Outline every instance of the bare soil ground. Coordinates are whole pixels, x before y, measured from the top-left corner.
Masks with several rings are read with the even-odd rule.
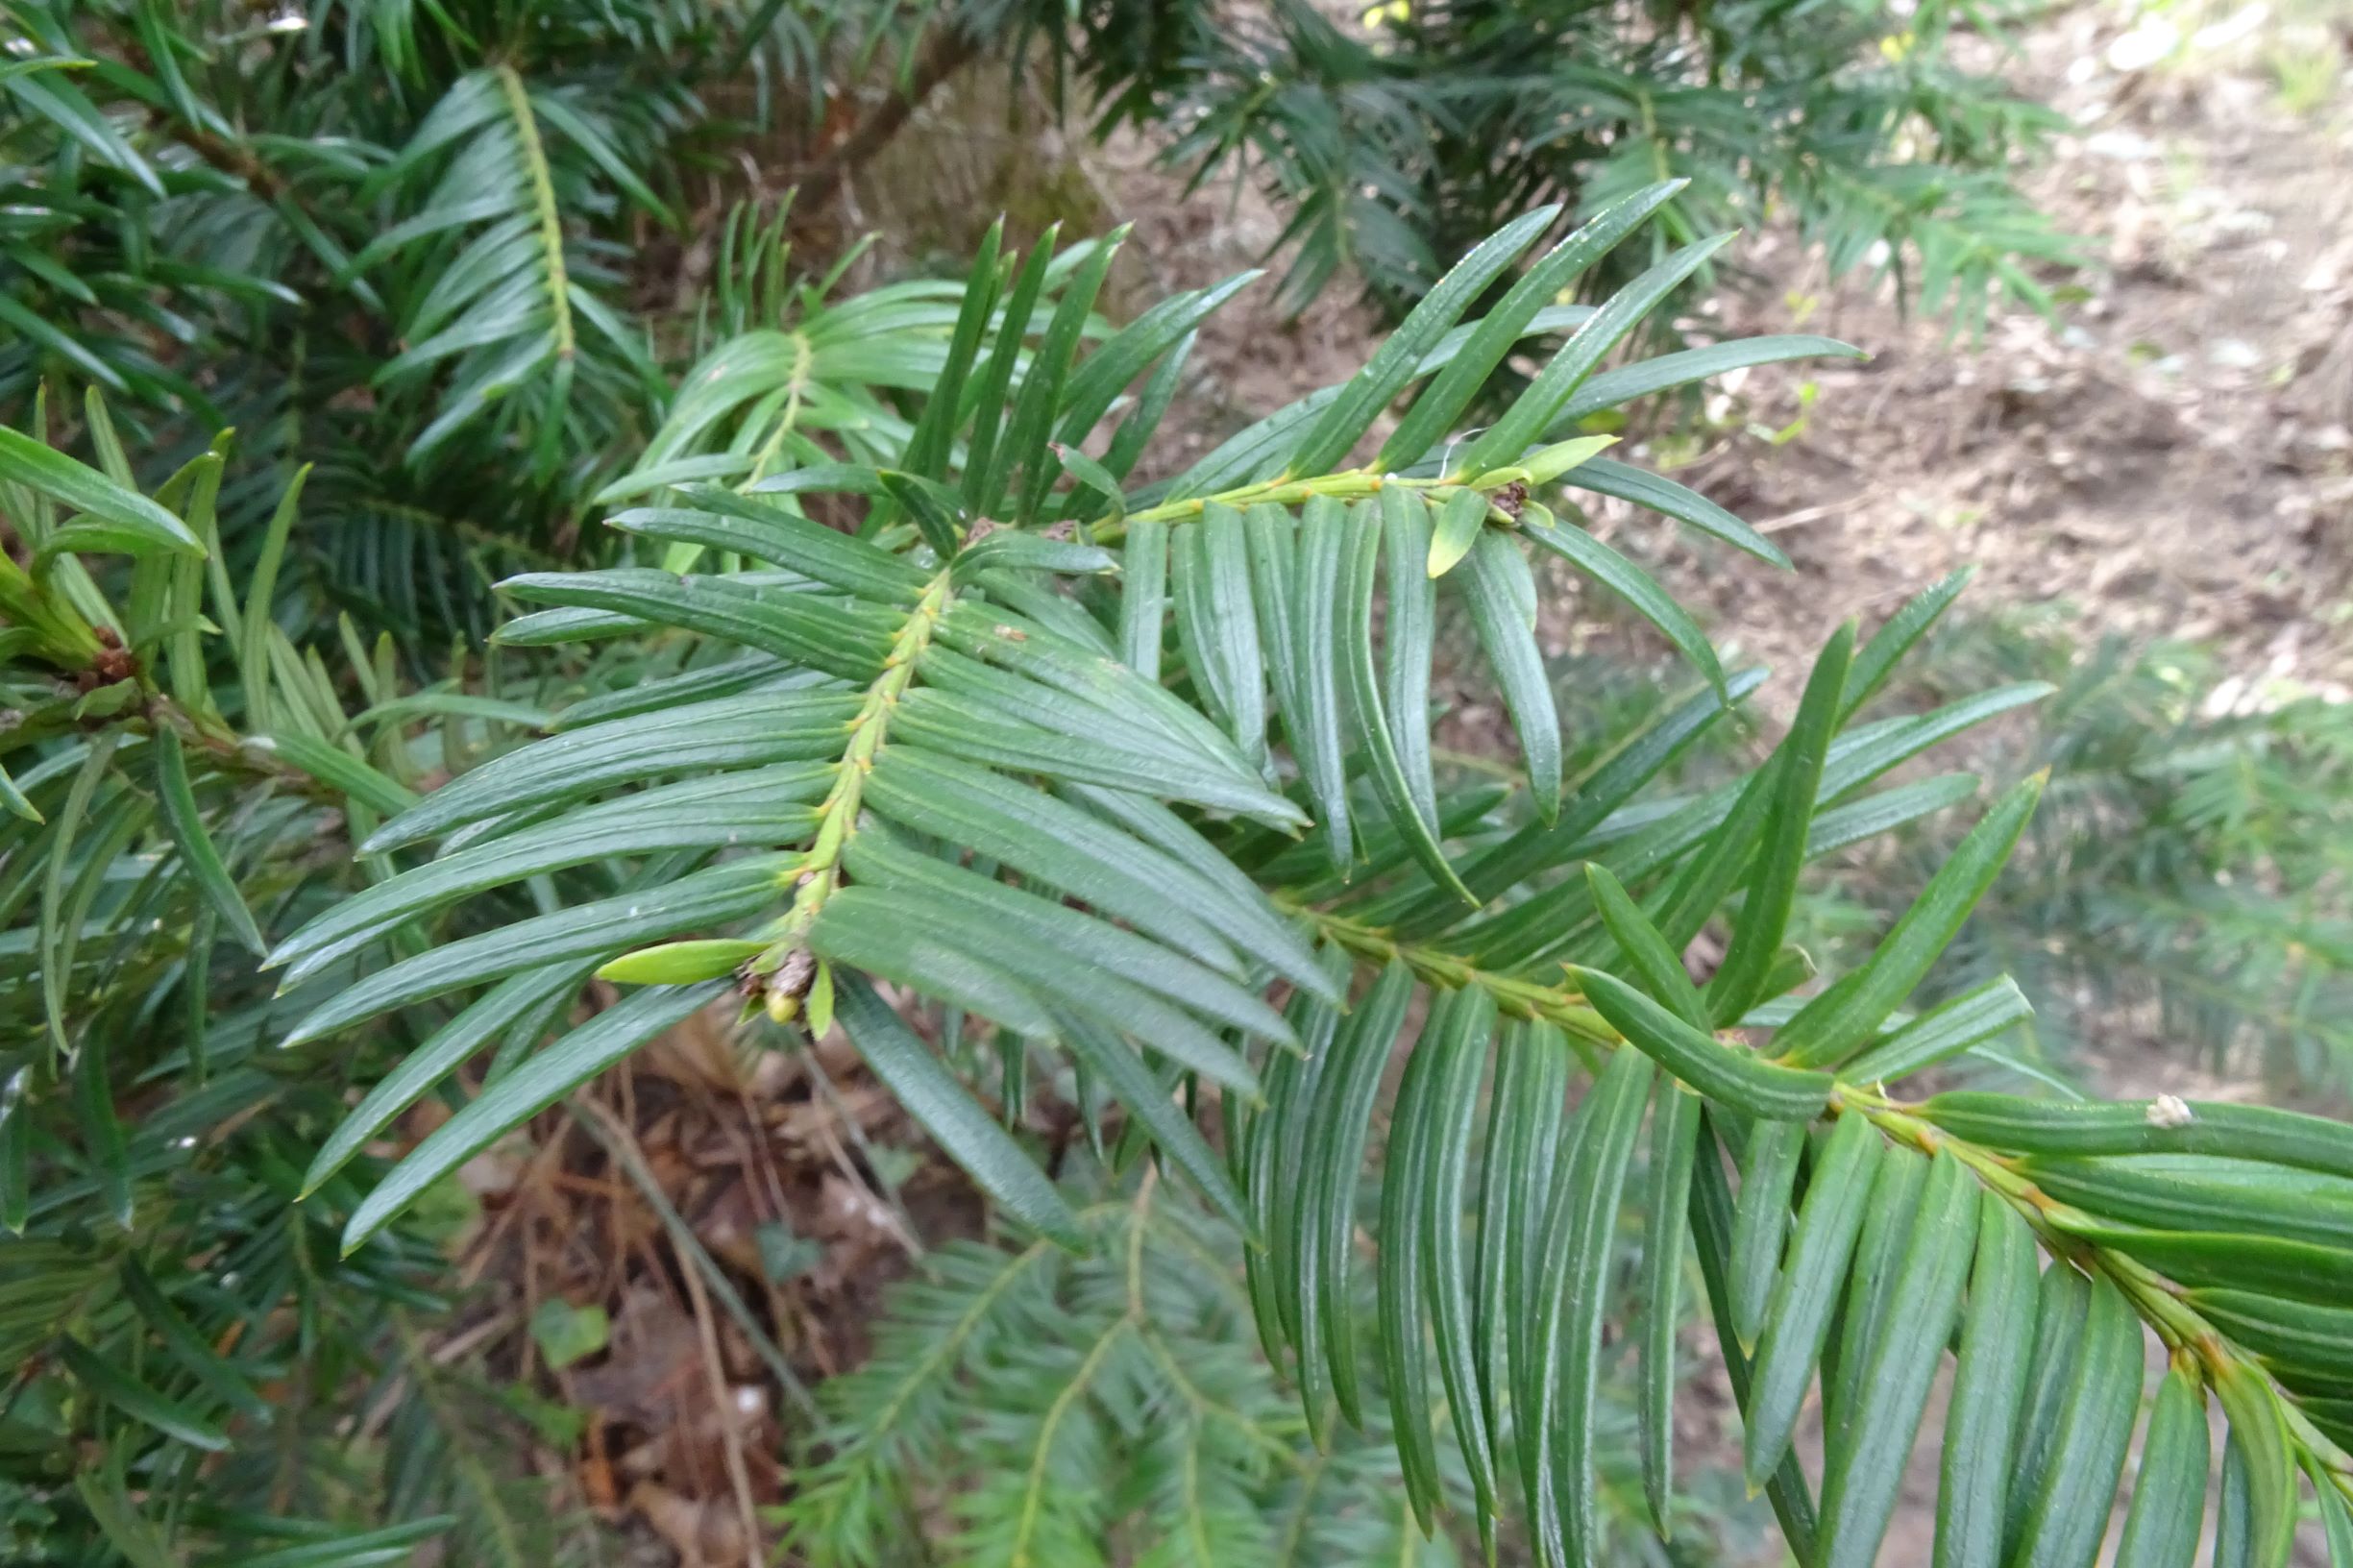
[[[2132,70],[2140,34],[2107,7],[2063,12],[2025,37],[2015,78],[2072,122],[2031,188],[2095,257],[2053,321],[2020,310],[1996,317],[1981,343],[1949,342],[1939,324],[1906,320],[1862,289],[1829,287],[1785,239],[1769,235],[1756,260],[1787,282],[1785,298],[1744,301],[1728,312],[1758,331],[1786,325],[1791,314],[1874,353],[1868,364],[1773,367],[1753,373],[1719,409],[1727,429],[1680,477],[1772,531],[1797,563],[1806,590],[1792,597],[1662,540],[1683,584],[1712,603],[1721,632],[1770,657],[1794,638],[1807,647],[1844,616],[1877,612],[1959,565],[1976,566],[1975,603],[2063,605],[2090,634],[2194,638],[2221,645],[2243,672],[2338,682],[2353,658],[2346,596],[2353,559],[2353,91],[2297,112],[2283,96],[2258,35]],[[1802,430],[1779,447],[1751,432],[1781,429],[1804,414]]]

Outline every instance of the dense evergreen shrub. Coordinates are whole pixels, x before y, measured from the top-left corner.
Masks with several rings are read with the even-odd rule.
[[[1052,1403],[1154,1434],[1091,1369],[1132,1366],[1146,1222],[1078,1206],[1047,1176],[1022,1109],[1068,1095],[1115,1147],[1112,1201],[1133,1217],[1158,1183],[1189,1188],[1244,1256],[1244,1314],[1311,1433],[1336,1453],[1385,1422],[1409,1505],[1435,1529],[1451,1503],[1482,1531],[1525,1530],[1544,1562],[1591,1562],[1605,1540],[1604,1346],[1633,1345],[1633,1442],[1643,1509],[1672,1517],[1674,1391],[1692,1361],[1676,1330],[1703,1303],[1745,1421],[1747,1472],[1805,1562],[1868,1562],[1888,1526],[1907,1457],[1949,1353],[1956,1359],[1937,1508],[1946,1561],[2090,1562],[2142,1421],[2147,1335],[2168,1351],[2124,1525],[2127,1560],[2185,1562],[2202,1530],[2211,1402],[2228,1433],[2216,1531],[2232,1561],[2283,1564],[2307,1483],[2341,1557],[2353,1399],[2338,1299],[2353,1275],[2353,1137],[2341,1123],[2240,1104],[1914,1095],[1912,1079],[2020,1021],[2025,1006],[2003,977],[1918,1015],[1904,1012],[2034,816],[2040,777],[1998,794],[1866,955],[1819,985],[1788,926],[1810,858],[1966,804],[1966,775],[1886,781],[1938,744],[2045,694],[2035,683],[1867,715],[1959,586],[1840,630],[1815,662],[1788,734],[1759,767],[1698,794],[1651,786],[1760,675],[1725,669],[1688,612],[1587,529],[1580,491],[1631,497],[1775,567],[1772,544],[1673,481],[1617,462],[1581,422],[1726,367],[1852,351],[1815,337],[1752,340],[1601,367],[1717,245],[1675,249],[1593,308],[1554,302],[1679,193],[1639,190],[1547,250],[1540,208],[1474,247],[1348,381],[1269,416],[1173,478],[1133,483],[1213,290],[1090,336],[1112,245],[1011,255],[993,234],[956,300],[910,297],[929,361],[901,437],[663,456],[613,519],[618,564],[509,576],[496,666],[418,689],[387,645],[296,641],[273,582],[304,500],[289,483],[242,577],[225,570],[217,521],[233,452],[208,452],[143,489],[104,403],[92,397],[74,446],[0,433],[10,820],[0,839],[0,1417],[10,1524],[60,1560],[376,1561],[445,1528],[471,1531],[464,1560],[543,1561],[491,1507],[453,1439],[410,1460],[339,1445],[357,1391],[398,1378],[411,1314],[429,1311],[430,1219],[419,1209],[468,1160],[698,1010],[735,1000],[790,1037],[840,1029],[877,1079],[989,1197],[1024,1256],[1073,1258],[1072,1289],[1120,1292]],[[1573,777],[1535,627],[1539,609],[1598,589],[1630,606],[1691,664],[1693,691]],[[1034,1483],[1061,1471],[1060,1421],[1032,1422],[1029,1482],[970,1477],[968,1556],[1085,1561],[1085,1497]],[[1440,765],[1429,698],[1434,625],[1452,600],[1465,616],[1518,742],[1507,782]],[[796,1529],[847,1519],[834,1560],[871,1560],[827,1479],[875,1439],[891,1410],[835,1402]],[[1245,1560],[1238,1503],[1203,1494],[1154,1559]],[[1497,365],[1535,334],[1573,329],[1481,429],[1454,432]],[[413,1147],[379,1141],[424,1094],[455,1113]],[[718,425],[758,431],[798,386],[728,403]],[[1818,1386],[1826,1440],[1817,1474],[1791,1438]],[[1702,976],[1683,956],[1704,926],[1728,920],[1722,959]]]

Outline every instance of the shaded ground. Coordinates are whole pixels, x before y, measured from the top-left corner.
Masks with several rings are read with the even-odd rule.
[[[785,1494],[785,1458],[812,1427],[808,1385],[862,1362],[883,1293],[928,1237],[975,1234],[980,1206],[953,1166],[911,1153],[921,1138],[838,1036],[805,1056],[728,1036],[725,1017],[709,1013],[679,1026],[580,1094],[537,1144],[510,1139],[471,1162],[459,1175],[482,1208],[455,1244],[458,1279],[475,1289],[438,1354],[453,1362],[478,1346],[504,1345],[509,1376],[545,1387],[557,1403],[522,1411],[538,1431],[537,1461],[582,1508],[581,1530],[609,1529],[623,1564],[760,1565],[772,1537],[759,1514]],[[429,1100],[406,1123],[418,1137],[446,1112]],[[568,1326],[582,1312],[595,1324],[567,1361]]]

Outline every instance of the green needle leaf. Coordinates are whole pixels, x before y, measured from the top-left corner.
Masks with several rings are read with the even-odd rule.
[[[1526,1159],[1534,1125],[1549,1110],[1533,1093],[1536,1049],[1523,1024],[1506,1024],[1497,1041],[1497,1064],[1484,1141],[1488,1154],[1483,1164],[1473,1290],[1473,1350],[1488,1452],[1500,1466],[1504,1449],[1504,1408],[1507,1392],[1516,1388],[1518,1374],[1507,1326],[1515,1320],[1512,1270],[1521,1251],[1516,1242],[1521,1231],[1520,1197],[1526,1187]]]
[[[268,951],[267,944],[205,826],[190,785],[183,745],[177,728],[159,724],[155,740],[157,786],[166,824],[201,892],[240,941],[258,956]]]
[[[2116,1286],[2104,1277],[2093,1281],[2082,1355],[2042,1479],[2042,1487],[2011,1561],[2024,1568],[2090,1568],[2104,1536],[2141,1400],[2144,1361],[2141,1322]]]
[[[1433,1239],[1418,1222],[1413,1208],[1431,1182],[1435,1079],[1442,1075],[1450,1016],[1462,992],[1436,1005],[1420,1040],[1409,1054],[1392,1107],[1388,1143],[1383,1159],[1377,1283],[1382,1368],[1407,1494],[1425,1534],[1434,1533],[1440,1488],[1425,1343],[1425,1312],[1421,1283],[1430,1266],[1424,1252]]]
[[[345,1226],[341,1249],[349,1257],[433,1185],[498,1140],[727,991],[724,981],[697,986],[649,989],[634,993],[501,1077],[409,1152],[360,1204]]]
[[[1549,429],[1568,400],[1616,344],[1636,328],[1663,299],[1733,237],[1728,233],[1703,240],[1672,254],[1611,296],[1578,331],[1507,411],[1468,450],[1452,459],[1450,473],[1480,474],[1514,462]]]
[[[1414,990],[1412,975],[1399,963],[1384,970],[1342,1027],[1333,1048],[1333,1062],[1319,1077],[1315,1104],[1310,1122],[1312,1160],[1304,1217],[1308,1230],[1302,1285],[1302,1360],[1311,1363],[1320,1345],[1342,1417],[1355,1426],[1363,1424],[1350,1272],[1358,1183],[1372,1108]],[[1320,1421],[1320,1411],[1310,1407],[1311,1421]]]
[[[2292,1552],[2299,1509],[2296,1472],[2288,1430],[2278,1396],[2266,1376],[2239,1362],[2225,1362],[2213,1374],[2216,1396],[2229,1421],[2229,1441],[2243,1461],[2245,1483],[2245,1563],[2248,1568],[2285,1568]],[[2221,1543],[2237,1535],[2218,1525],[2217,1561],[2221,1559]]]
[[[1691,1228],[1716,1335],[1736,1407],[1749,1409],[1752,1391],[1750,1360],[1739,1344],[1729,1311],[1729,1255],[1735,1205],[1725,1171],[1718,1134],[1709,1128],[1700,1138],[1700,1157],[1694,1161],[1690,1198]],[[1767,1485],[1766,1492],[1792,1555],[1802,1563],[1813,1560],[1818,1537],[1817,1512],[1802,1468],[1792,1455]],[[1703,1115],[1703,1125],[1715,1121],[1711,1112]]]
[[[1561,781],[1560,726],[1549,674],[1522,590],[1529,571],[1517,545],[1502,530],[1482,530],[1472,548],[1470,572],[1453,576],[1468,599],[1475,634],[1502,690],[1524,758],[1531,794],[1540,821],[1552,822],[1559,811]]]
[[[2210,1436],[2202,1384],[2193,1368],[2175,1364],[2162,1381],[2149,1417],[2128,1511],[2114,1559],[2117,1568],[2192,1568],[2199,1541],[2210,1462]],[[2324,1515],[2330,1487],[2322,1487]],[[2332,1531],[2332,1565],[2338,1559]]]
[[[1752,1124],[1739,1158],[1741,1184],[1730,1246],[1731,1314],[1744,1350],[1752,1350],[1763,1328],[1779,1275],[1790,1220],[1791,1198],[1806,1144],[1803,1123],[1761,1120]]]
[[[1292,477],[1320,476],[1343,459],[1383,410],[1417,373],[1420,361],[1480,295],[1558,215],[1558,208],[1547,206],[1526,213],[1472,249],[1431,289],[1358,374],[1336,396],[1287,462],[1284,472]]]
[[[2353,1124],[2330,1118],[2266,1107],[2201,1101],[2130,1101],[2102,1104],[2030,1101],[2001,1094],[1963,1091],[1937,1095],[1921,1108],[1923,1116],[1955,1137],[1995,1149],[2024,1154],[2085,1156],[2183,1154],[2236,1157],[2344,1177],[2353,1177]]]
[[[1575,568],[1625,600],[1630,608],[1659,630],[1711,685],[1721,691],[1726,679],[1712,646],[1700,625],[1652,576],[1575,525],[1543,522],[1524,517],[1518,531],[1566,560]]]
[[[270,1408],[243,1374],[213,1349],[160,1289],[135,1257],[125,1258],[118,1276],[125,1296],[141,1318],[155,1332],[170,1355],[216,1398],[249,1415],[267,1416]]]
[[[0,480],[15,482],[107,526],[112,535],[108,541],[92,540],[92,547],[135,551],[156,549],[202,556],[204,546],[181,520],[166,509],[82,463],[15,429],[0,427]]]
[[[2009,975],[2002,975],[1962,993],[1887,1036],[1841,1069],[1839,1076],[1851,1083],[1873,1084],[1892,1081],[1924,1069],[1998,1037],[2032,1017],[2033,1008]]]
[[[1147,679],[1158,680],[1160,674],[1164,623],[1167,609],[1168,527],[1164,521],[1148,520],[1130,527],[1120,557],[1124,581],[1120,601],[1120,645],[1122,661]]]
[[[1980,1193],[1975,1254],[1946,1426],[1936,1523],[1933,1568],[1999,1568],[2012,1479],[2012,1442],[2028,1386],[2029,1356],[2018,1330],[2037,1309],[2037,1248],[2025,1223],[1997,1194]]]
[[[1701,1100],[1671,1078],[1661,1077],[1654,1089],[1644,1205],[1645,1232],[1637,1297],[1640,1307],[1638,1431],[1645,1495],[1654,1526],[1665,1538],[1671,1528],[1670,1495],[1673,1471],[1673,1398],[1676,1385],[1677,1335],[1680,1323],[1680,1297],[1687,1246],[1689,1195],[1701,1120]]]
[[[1546,1273],[1538,1296],[1542,1316],[1533,1339],[1542,1359],[1532,1375],[1537,1397],[1531,1412],[1539,1450],[1539,1497],[1532,1508],[1540,1541],[1551,1549],[1554,1563],[1592,1563],[1601,1559],[1603,1524],[1598,1487],[1595,1441],[1602,1328],[1611,1296],[1610,1250],[1630,1157],[1655,1070],[1647,1058],[1620,1051],[1603,1071],[1578,1115],[1581,1127],[1571,1158],[1561,1163],[1545,1232]]]
[[[1307,502],[1298,532],[1295,584],[1297,612],[1292,627],[1297,643],[1294,698],[1284,707],[1284,720],[1295,759],[1308,783],[1332,868],[1344,875],[1353,864],[1355,844],[1348,795],[1338,669],[1339,604],[1343,555],[1351,524],[1347,508],[1331,497],[1317,496]]]
[[[1728,1044],[1699,1030],[1624,982],[1595,970],[1575,968],[1569,972],[1591,1005],[1634,1046],[1705,1096],[1760,1117],[1799,1122],[1821,1113],[1835,1083],[1827,1074],[1789,1068],[1766,1061],[1745,1047]]]
[[[1455,871],[1439,843],[1434,811],[1425,819],[1414,780],[1408,775],[1393,744],[1395,722],[1384,709],[1382,677],[1376,667],[1373,604],[1382,535],[1373,505],[1355,507],[1343,550],[1336,631],[1353,734],[1368,760],[1370,773],[1390,821],[1418,864],[1436,886],[1452,891],[1467,906],[1477,903]]]
[[[1454,489],[1439,509],[1435,528],[1427,551],[1426,576],[1433,579],[1445,576],[1467,555],[1486,526],[1491,506],[1488,496],[1468,488]]]
[[[1266,667],[1262,654],[1261,618],[1267,612],[1253,597],[1254,553],[1245,554],[1241,517],[1230,508],[1212,504],[1197,524],[1176,531],[1174,543],[1178,631],[1187,665],[1205,708],[1222,718],[1236,744],[1253,760],[1265,757]],[[1287,641],[1279,642],[1278,681],[1290,657]]]
[[[2066,1399],[2074,1383],[2089,1308],[2090,1286],[2084,1275],[2065,1263],[2054,1263],[2044,1272],[2038,1286],[2034,1337],[2019,1427],[2012,1440],[2013,1456],[2003,1527],[2003,1561],[2010,1561],[2023,1536],[2025,1524],[2038,1494]]]
[[[1072,1251],[1085,1251],[1086,1239],[1057,1189],[1005,1130],[981,1109],[944,1066],[861,977],[846,972],[837,975],[836,1014],[852,1044],[874,1073],[956,1163],[1016,1220]]]
[[[1438,1055],[1428,1135],[1432,1142],[1433,1173],[1415,1196],[1422,1236],[1420,1287],[1431,1302],[1440,1369],[1453,1424],[1481,1511],[1491,1518],[1498,1508],[1494,1462],[1475,1339],[1474,1288],[1464,1246],[1463,1197],[1471,1137],[1497,1017],[1493,996],[1482,988],[1468,988],[1447,997],[1442,1017],[1430,1026]]]
[[[1381,696],[1397,763],[1415,811],[1428,823],[1438,820],[1431,747],[1431,678],[1435,640],[1436,591],[1423,568],[1433,528],[1428,506],[1419,496],[1399,486],[1385,487],[1380,498],[1385,610]]]
[[[1465,342],[1384,445],[1373,467],[1388,473],[1421,461],[1467,409],[1508,351],[1537,317],[1570,283],[1685,186],[1686,181],[1667,181],[1640,189],[1610,205],[1527,269],[1496,306],[1478,322]]]
[[[225,1452],[231,1444],[229,1434],[189,1409],[121,1371],[70,1335],[61,1339],[61,1356],[73,1376],[123,1413],[172,1438],[207,1452]]]
[[[1850,1114],[1841,1115],[1808,1185],[1790,1245],[1788,1262],[1776,1281],[1752,1367],[1752,1392],[1745,1432],[1744,1463],[1751,1488],[1759,1488],[1779,1467],[1787,1453],[1825,1343],[1876,1173],[1882,1140],[1863,1115]]]
[[[2013,790],[1995,805],[1963,841],[1862,968],[1827,990],[1797,1014],[1776,1038],[1777,1054],[1793,1066],[1811,1068],[1840,1062],[1873,1035],[1914,990],[1948,946],[1999,871],[2039,801],[2047,774],[2037,774]]]
[[[2315,1474],[2313,1478],[2322,1516],[2329,1568],[2353,1568],[2353,1515],[2334,1476]],[[2166,1564],[2175,1560],[2187,1565],[2195,1544],[2196,1521],[2191,1520],[2189,1545],[2178,1558],[2154,1558],[2150,1560]],[[2120,1568],[2139,1568],[2139,1561],[2120,1556]]]
[[[1681,960],[1607,868],[1597,862],[1587,862],[1586,874],[1603,924],[1647,992],[1691,1029],[1703,1033],[1710,1027],[1706,1009]]]
[[[1784,570],[1792,570],[1791,562],[1780,549],[1735,515],[1679,483],[1612,459],[1591,456],[1581,462],[1562,481],[1571,487],[1618,498],[1683,523]]]
[[[110,1043],[103,1031],[92,1031],[85,1040],[70,1068],[74,1115],[91,1170],[108,1213],[121,1230],[132,1231],[135,1214],[126,1134],[117,1114],[108,1069]]]
[[[1251,1223],[1242,1199],[1222,1163],[1140,1056],[1107,1029],[1089,1019],[1064,1017],[1062,1034],[1074,1058],[1099,1078],[1112,1096],[1147,1129],[1155,1145],[1199,1188],[1216,1211],[1247,1233]],[[1238,1090],[1228,1097],[1240,1100]]]
[[[311,1194],[430,1089],[473,1056],[524,1021],[544,1016],[575,993],[587,978],[585,967],[576,963],[533,968],[504,980],[457,1014],[411,1051],[359,1101],[322,1146],[304,1176],[301,1196]]]
[[[1826,1475],[1823,1499],[1822,1568],[1870,1568],[1891,1518],[1924,1408],[1971,1268],[1976,1232],[1978,1187],[1970,1170],[1949,1152],[1940,1151],[1933,1159],[1898,1263],[1894,1267],[1853,1402],[1831,1412],[1832,1428],[1826,1437]]]
[[[1849,671],[1856,629],[1851,621],[1838,629],[1817,659],[1792,726],[1773,759],[1774,785],[1763,829],[1758,861],[1723,963],[1706,988],[1709,1010],[1716,1020],[1727,1024],[1743,1017],[1760,996],[1763,980],[1784,940],[1800,876],[1807,856],[1809,832],[1822,772]]]

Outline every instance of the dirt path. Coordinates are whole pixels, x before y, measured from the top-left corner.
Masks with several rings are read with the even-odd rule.
[[[2192,51],[2194,61],[2125,68],[2147,40],[2109,7],[2080,7],[2026,36],[2015,78],[2075,126],[2031,183],[2039,199],[2098,259],[2064,292],[2058,323],[2026,311],[1998,315],[1973,346],[1852,288],[1832,291],[1788,239],[1769,235],[1751,256],[1785,291],[1731,307],[1745,331],[1824,331],[1873,351],[1871,362],[1758,370],[1710,405],[1717,430],[1679,477],[1772,532],[1799,565],[1801,592],[1631,516],[1609,519],[1635,545],[1669,563],[1680,588],[1712,606],[1717,630],[1787,674],[1840,618],[1883,610],[1957,566],[1977,566],[1973,602],[2061,608],[2088,634],[2190,638],[2221,644],[2238,672],[2340,683],[2353,666],[2353,94],[2341,70],[2333,102],[2298,112],[2271,74],[2282,46],[2275,30]],[[1777,447],[1767,435],[1803,418],[1802,429]]]

